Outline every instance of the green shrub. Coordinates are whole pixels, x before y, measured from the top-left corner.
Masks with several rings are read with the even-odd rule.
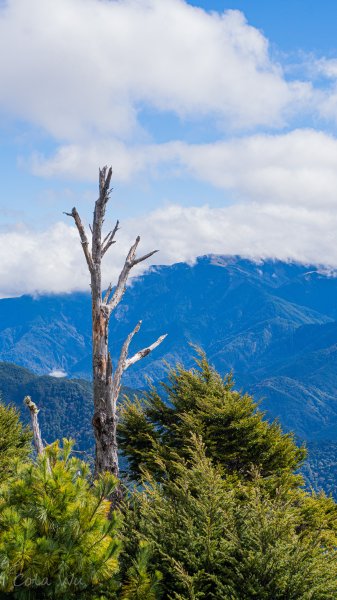
[[[93,598],[108,590],[113,590],[119,567],[118,560],[120,545],[118,534],[120,517],[113,511],[108,519],[111,504],[106,500],[114,489],[115,481],[110,475],[104,476],[91,486],[88,479],[89,471],[85,463],[70,456],[71,444],[65,440],[62,450],[57,443],[46,448],[44,456],[38,458],[36,463],[17,464],[16,476],[0,487],[0,590],[13,594],[12,598]]]

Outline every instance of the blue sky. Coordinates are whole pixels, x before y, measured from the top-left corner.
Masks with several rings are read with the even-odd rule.
[[[111,164],[114,171],[114,190],[110,209],[111,221],[119,218],[123,225],[118,242],[106,262],[106,280],[116,276],[129,244],[140,232],[144,251],[159,247],[157,262],[167,264],[183,260],[191,261],[198,255],[208,253],[234,253],[256,258],[271,257],[337,266],[337,38],[335,34],[337,3],[333,0],[235,0],[231,2],[166,0],[33,0],[0,0],[0,275],[0,295],[88,289],[88,278],[74,229],[63,213],[75,204],[88,224],[96,194],[98,165]]]
[[[237,9],[244,13],[249,23],[262,31],[272,44],[282,51],[289,52],[303,51],[308,52],[317,52],[318,55],[335,56],[337,49],[336,27],[337,13],[337,3],[333,0],[234,0],[230,3],[219,1],[201,1],[190,3],[209,11],[215,10],[220,12],[228,8]]]

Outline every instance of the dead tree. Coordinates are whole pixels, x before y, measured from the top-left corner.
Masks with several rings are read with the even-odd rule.
[[[42,440],[41,433],[38,420],[38,416],[39,410],[36,404],[32,400],[30,396],[25,396],[24,403],[28,408],[30,412],[34,443],[38,456],[43,456],[45,453],[45,449]],[[51,468],[49,459],[47,456],[46,461],[47,471],[51,474]]]
[[[122,375],[127,368],[146,356],[162,342],[166,335],[161,336],[151,345],[141,350],[131,357],[128,356],[129,346],[133,337],[140,330],[141,320],[135,327],[123,344],[115,370],[113,368],[108,346],[109,321],[112,313],[123,297],[130,272],[134,266],[142,262],[153,255],[156,250],[137,258],[136,251],[140,241],[138,236],[128,253],[115,288],[110,284],[103,298],[102,289],[102,276],[101,269],[103,257],[115,241],[115,237],[119,227],[119,220],[113,228],[104,237],[102,231],[107,205],[111,192],[111,186],[112,168],[103,167],[99,172],[99,196],[95,204],[92,227],[90,225],[91,239],[91,245],[76,208],[72,209],[71,213],[64,213],[73,218],[78,231],[91,279],[92,315],[92,339],[94,415],[92,420],[96,444],[95,453],[95,477],[106,471],[112,472],[118,479],[119,475],[117,433],[117,400],[120,392]]]
[[[36,405],[32,400],[30,396],[25,396],[24,401],[25,404],[28,408],[30,412],[34,443],[36,450],[38,455],[42,455],[44,452],[44,448],[43,444],[39,425],[38,420],[38,414],[39,410]]]

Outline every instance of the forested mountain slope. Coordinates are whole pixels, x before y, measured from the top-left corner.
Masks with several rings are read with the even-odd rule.
[[[69,438],[76,440],[75,450],[85,452],[89,454],[93,452],[94,445],[91,421],[93,409],[93,399],[91,382],[87,380],[59,378],[47,376],[37,376],[27,369],[11,363],[1,362],[0,367],[0,398],[7,404],[13,404],[19,409],[23,422],[30,422],[29,412],[23,403],[24,396],[30,395],[40,410],[39,418],[43,439],[49,444],[56,439]],[[133,395],[133,391],[122,387],[122,394]]]

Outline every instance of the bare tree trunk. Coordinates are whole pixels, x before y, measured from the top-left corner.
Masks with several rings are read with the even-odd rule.
[[[43,444],[37,415],[38,415],[39,410],[36,405],[32,400],[30,396],[25,396],[24,401],[30,412],[33,434],[34,444],[38,455],[42,455],[44,452],[44,448]]]
[[[131,269],[137,264],[152,256],[156,250],[136,259],[136,251],[140,240],[138,236],[127,256],[114,291],[111,283],[103,298],[102,294],[102,278],[101,273],[102,259],[111,245],[115,243],[115,236],[118,230],[119,221],[115,226],[102,240],[102,231],[106,208],[111,192],[110,187],[112,172],[112,168],[103,167],[99,172],[99,197],[95,204],[93,223],[90,228],[91,234],[91,248],[79,215],[74,206],[71,213],[65,213],[73,218],[78,230],[83,250],[91,278],[92,312],[93,378],[94,414],[92,420],[96,444],[95,455],[95,477],[107,470],[119,478],[117,431],[117,403],[123,372],[130,366],[148,354],[162,342],[166,335],[161,336],[156,342],[136,353],[133,357],[129,358],[128,353],[130,342],[141,326],[140,321],[124,342],[116,368],[113,372],[111,359],[108,348],[109,320],[112,312],[120,302],[126,289],[126,285]]]

